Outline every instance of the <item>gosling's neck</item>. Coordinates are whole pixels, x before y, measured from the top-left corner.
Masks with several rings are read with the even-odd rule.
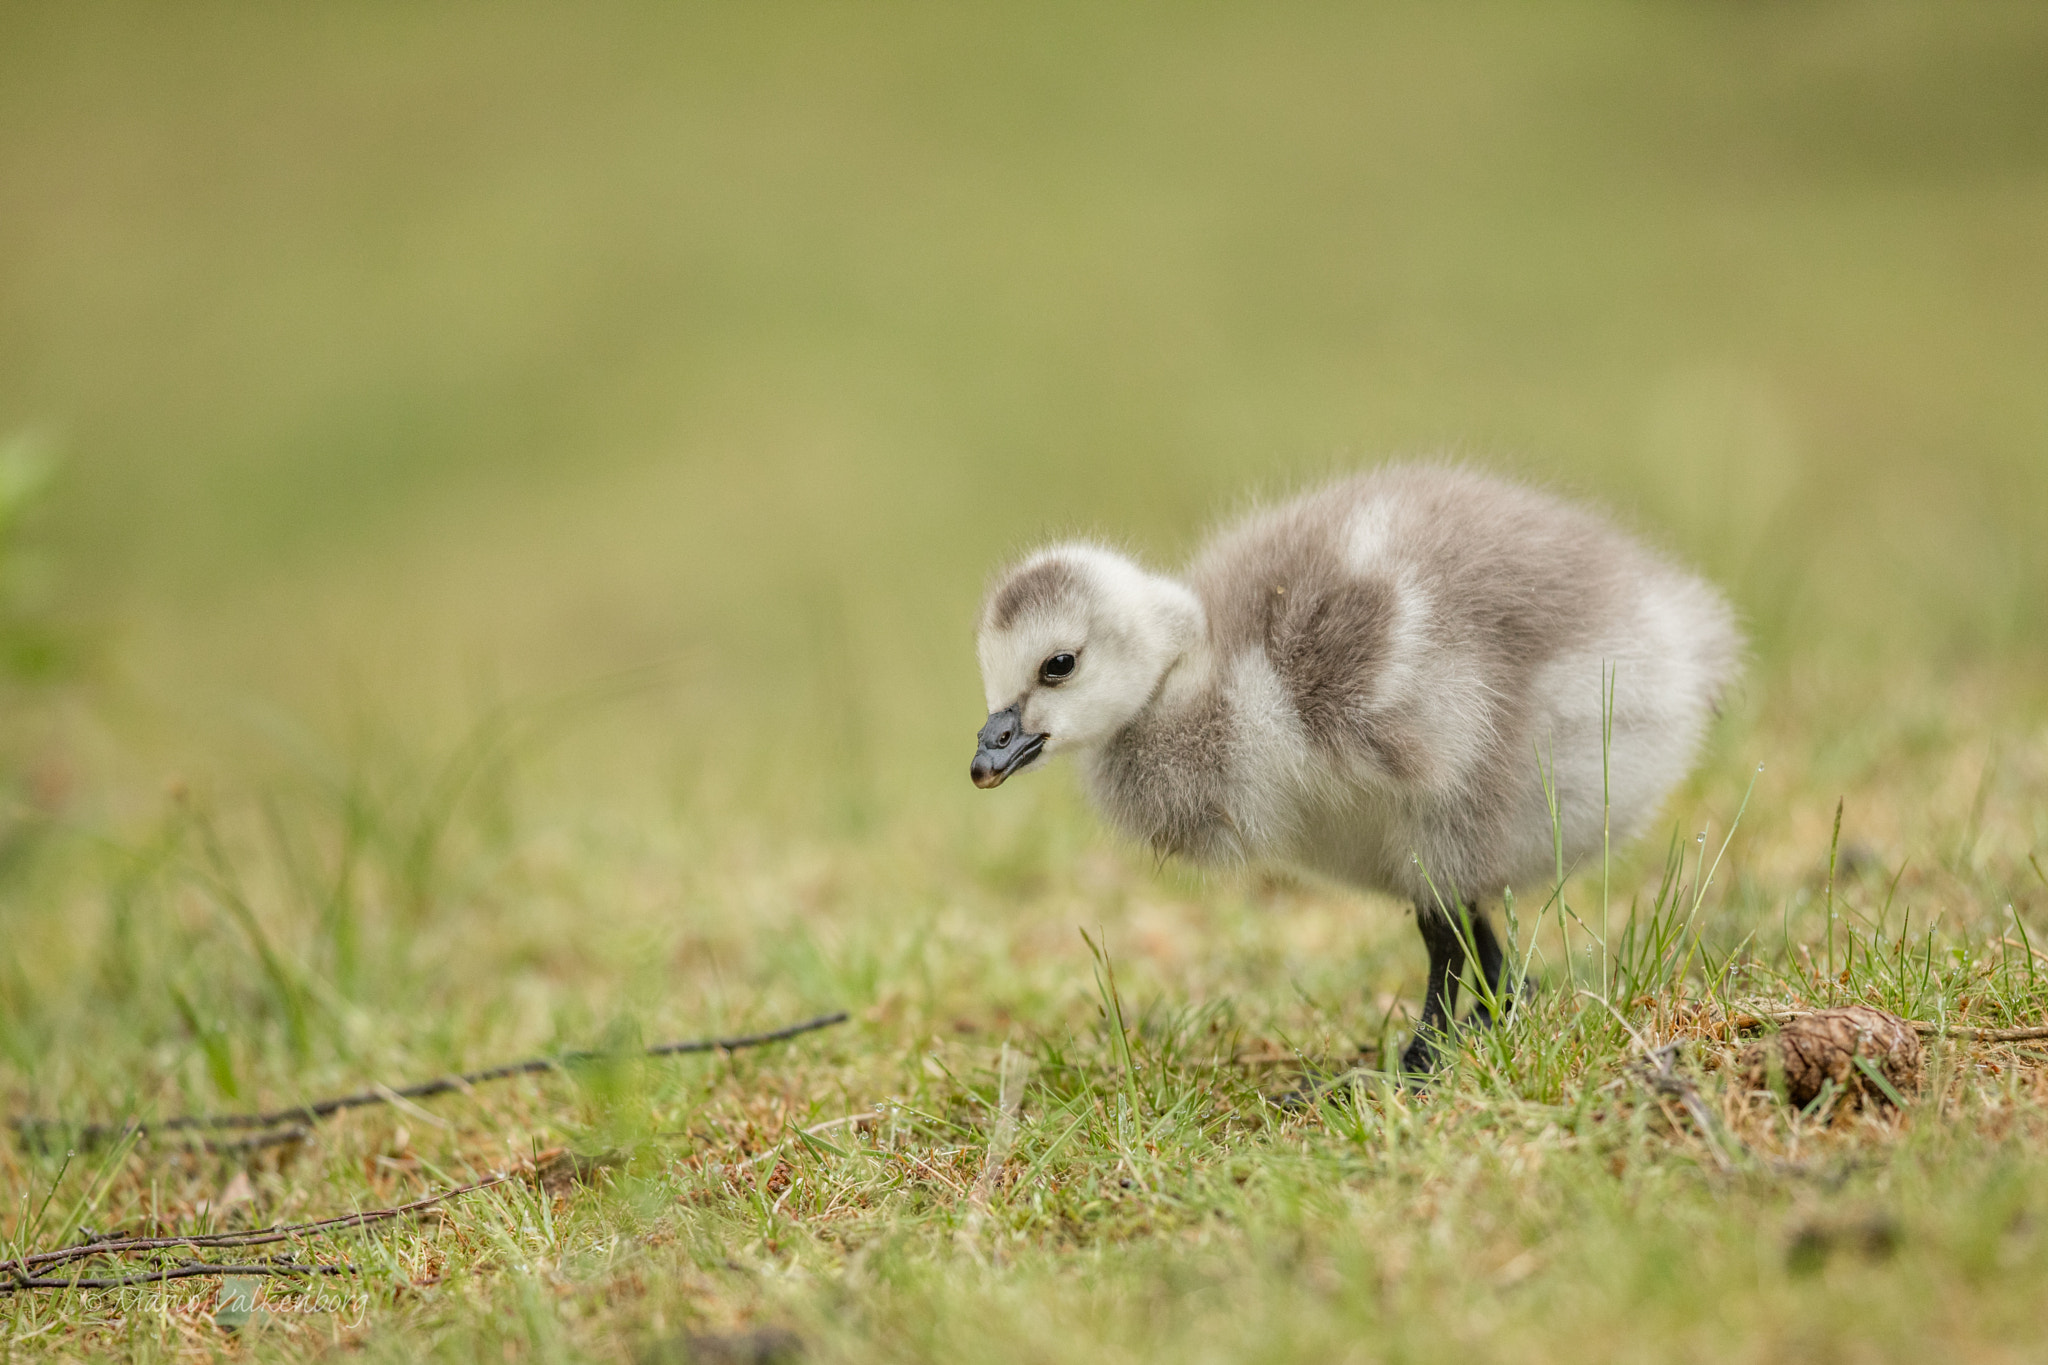
[[[1161,575],[1147,575],[1148,633],[1156,640],[1160,664],[1157,682],[1132,725],[1150,724],[1173,718],[1202,703],[1217,687],[1218,665],[1203,604],[1193,591],[1177,579]]]
[[[1221,685],[1218,662],[1205,632],[1198,632],[1170,662],[1148,702],[1126,726],[1083,760],[1088,788],[1105,817],[1122,832],[1162,853],[1205,862],[1239,861],[1249,854],[1230,809],[1228,787],[1235,726]]]

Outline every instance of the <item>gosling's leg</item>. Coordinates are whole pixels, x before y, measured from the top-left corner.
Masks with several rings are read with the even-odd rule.
[[[1447,1042],[1466,954],[1464,942],[1448,914],[1436,907],[1416,906],[1417,923],[1429,955],[1428,977],[1420,1017],[1413,1039],[1402,1055],[1402,1070],[1413,1075],[1425,1075],[1435,1070],[1439,1059],[1438,1044]]]
[[[1482,978],[1491,991],[1500,1017],[1511,1009],[1515,990],[1506,977],[1506,958],[1502,947],[1489,920],[1475,903],[1467,906],[1470,936]],[[1471,1014],[1472,1022],[1487,1028],[1498,1021],[1496,1013],[1482,998]]]

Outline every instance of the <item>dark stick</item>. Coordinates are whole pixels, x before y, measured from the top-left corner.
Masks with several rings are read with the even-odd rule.
[[[356,1273],[353,1266],[273,1262],[244,1265],[235,1265],[186,1262],[176,1266],[131,1275],[69,1278],[59,1277],[19,1277],[8,1283],[0,1283],[0,1295],[31,1289],[104,1289],[128,1287],[180,1279],[210,1276],[281,1276],[340,1275]]]
[[[2001,1042],[2048,1040],[2048,1026],[1998,1028],[1952,1025],[1920,1020],[1903,1020],[1919,1034],[1955,1037],[1973,1041]],[[1784,1023],[1816,1011],[1792,1010],[1735,1016],[1730,1022],[1738,1032],[1760,1028],[1767,1022]]]
[[[198,1248],[235,1248],[279,1242],[303,1236],[324,1234],[406,1216],[510,1180],[516,1172],[502,1172],[410,1203],[306,1222],[235,1232],[140,1238],[100,1239],[0,1262],[0,1274],[10,1275],[17,1285],[34,1278],[30,1272],[95,1256],[129,1254],[180,1247]]]
[[[24,1138],[52,1130],[68,1131],[76,1142],[91,1144],[173,1130],[261,1129],[288,1123],[312,1123],[346,1110],[387,1103],[394,1099],[418,1099],[469,1088],[476,1084],[549,1071],[602,1059],[612,1054],[595,1051],[576,1051],[549,1057],[534,1058],[410,1085],[399,1089],[380,1088],[262,1113],[177,1116],[152,1123],[86,1124],[73,1128],[58,1119],[17,1117],[12,1124]],[[662,1056],[737,1050],[766,1045],[845,1022],[850,1016],[842,1010],[769,1031],[727,1038],[677,1041],[648,1046],[641,1055]]]

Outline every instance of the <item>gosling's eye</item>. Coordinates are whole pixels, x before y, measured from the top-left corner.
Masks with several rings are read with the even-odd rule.
[[[1040,673],[1041,681],[1049,685],[1056,685],[1070,677],[1074,672],[1077,665],[1076,655],[1069,652],[1061,652],[1047,658],[1041,666]]]

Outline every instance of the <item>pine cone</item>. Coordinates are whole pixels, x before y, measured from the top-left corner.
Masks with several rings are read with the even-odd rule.
[[[1918,1091],[1924,1052],[1913,1025],[1883,1010],[1859,1005],[1800,1015],[1787,1022],[1775,1037],[1763,1039],[1743,1050],[1736,1065],[1744,1083],[1751,1089],[1769,1088],[1773,1072],[1782,1072],[1787,1100],[1801,1108],[1818,1096],[1830,1079],[1851,1104],[1888,1105],[1892,1100],[1855,1062],[1859,1056],[1867,1059],[1901,1097]]]

